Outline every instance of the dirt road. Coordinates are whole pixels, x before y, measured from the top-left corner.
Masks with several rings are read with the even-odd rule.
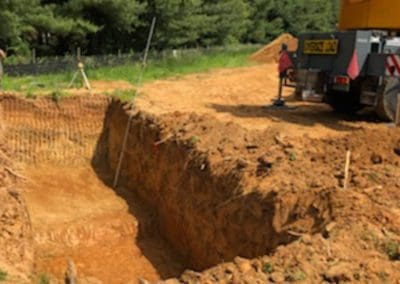
[[[250,129],[265,129],[273,126],[283,131],[285,135],[296,136],[306,134],[312,137],[320,137],[342,135],[364,127],[373,128],[381,126],[374,114],[368,113],[358,116],[340,115],[332,112],[331,107],[321,104],[315,104],[300,102],[295,102],[290,98],[294,89],[286,88],[285,93],[289,105],[297,107],[292,110],[279,111],[265,108],[272,100],[276,98],[278,86],[277,69],[276,63],[249,67],[215,71],[204,74],[197,74],[173,80],[165,80],[147,84],[140,91],[141,95],[138,100],[138,104],[142,109],[157,114],[172,112],[194,112],[198,114],[206,113],[211,114],[224,121],[232,121]]]

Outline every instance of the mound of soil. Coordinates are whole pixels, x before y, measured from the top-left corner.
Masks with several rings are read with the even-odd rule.
[[[284,33],[278,37],[270,43],[255,53],[250,57],[251,60],[260,63],[268,63],[277,62],[279,58],[279,53],[281,49],[282,44],[288,44],[288,51],[296,51],[298,44],[298,40],[290,34]]]

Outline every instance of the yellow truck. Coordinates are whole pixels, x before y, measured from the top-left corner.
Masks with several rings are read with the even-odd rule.
[[[337,31],[326,33],[308,33],[300,35],[298,49],[294,56],[297,79],[297,89],[301,94],[302,100],[317,100],[330,104],[336,111],[347,112],[355,112],[367,106],[373,107],[382,118],[389,120],[395,120],[397,103],[400,91],[400,0],[341,0],[340,16]]]

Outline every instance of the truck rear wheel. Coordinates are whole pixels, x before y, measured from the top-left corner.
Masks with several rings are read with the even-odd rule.
[[[396,116],[396,112],[398,95],[400,92],[400,78],[395,77],[391,77],[386,79],[383,87],[378,98],[378,103],[375,109],[376,112],[382,119],[390,121],[394,121]]]

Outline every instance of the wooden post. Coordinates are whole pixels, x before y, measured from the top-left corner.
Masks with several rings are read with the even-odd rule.
[[[139,73],[136,86],[138,88],[141,84],[143,73],[146,67],[148,55],[150,49],[153,36],[156,23],[156,17],[154,17],[152,21],[148,37],[145,50],[143,59],[140,72]]]
[[[146,45],[145,52],[142,64],[144,65],[142,66],[146,66],[147,59],[150,48],[151,43],[154,32],[155,27],[156,23],[156,17],[154,17],[152,21],[151,27],[150,30],[147,41]]]
[[[395,124],[396,126],[400,126],[400,92],[397,96],[397,104],[396,111]]]
[[[81,49],[79,46],[77,49],[77,60],[80,61],[81,61]]]
[[[352,151],[347,151],[346,158],[346,160],[344,172],[344,176],[343,189],[346,190],[348,189],[349,170],[350,168],[351,152]]]
[[[84,70],[84,65],[81,63],[79,63],[78,67],[83,79],[84,85],[90,92],[92,89],[88,79]]]
[[[127,143],[131,125],[132,115],[129,115],[129,117],[127,123],[123,140],[122,147],[119,157],[117,166],[116,171],[113,182],[113,188],[115,189],[117,187],[120,175],[120,173],[124,156],[125,152],[126,145]]]
[[[122,53],[121,49],[118,49],[118,58],[121,58],[122,57]]]
[[[119,157],[117,166],[113,182],[113,188],[116,188],[118,184],[121,169],[123,160],[125,154],[125,150],[130,130],[131,126],[132,115],[129,115],[128,121],[126,127],[121,150]],[[146,67],[148,54],[150,49],[156,23],[156,17],[154,17],[152,21],[152,22],[149,33],[142,63],[141,69],[138,76],[137,83],[136,87],[138,88],[140,86],[143,74],[144,71]]]
[[[75,263],[70,259],[68,261],[67,269],[65,273],[65,282],[71,284],[76,284],[77,282],[77,271]]]
[[[36,50],[34,47],[32,50],[32,54],[31,55],[32,57],[31,60],[34,65],[36,62]]]

